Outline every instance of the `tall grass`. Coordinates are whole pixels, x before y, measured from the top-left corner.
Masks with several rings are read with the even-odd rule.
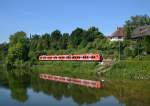
[[[145,61],[133,60],[127,60],[125,61],[121,61],[112,66],[112,67],[108,72],[107,71],[105,75],[110,78],[115,79],[150,79],[150,61],[147,61],[143,60]]]
[[[93,62],[80,62],[70,61],[66,62],[60,61],[61,62],[57,61],[59,62],[40,62],[40,64],[32,67],[33,72],[44,73],[46,73],[56,75],[65,76],[72,77],[81,78],[92,79],[96,79],[95,72],[96,74],[96,68],[98,65],[97,63]]]

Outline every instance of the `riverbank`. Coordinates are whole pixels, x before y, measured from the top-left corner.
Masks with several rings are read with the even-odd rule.
[[[100,75],[99,77],[97,74],[102,72],[103,77],[105,77],[109,79],[122,80],[126,79],[139,80],[144,80],[142,79],[149,80],[150,78],[150,62],[148,57],[144,58],[143,59],[143,60],[134,59],[122,60],[114,62],[110,66],[107,64],[105,64],[101,65],[100,63],[92,62],[78,62],[72,61],[64,62],[60,61],[54,62],[39,62],[39,64],[32,67],[33,72],[44,73],[46,73],[56,75],[72,77],[78,78],[93,79],[97,79],[99,80],[102,76]]]
[[[136,80],[144,80],[142,79],[149,80],[150,78],[150,58],[148,57],[146,57],[141,60],[135,59],[122,60],[118,61],[113,61],[109,63],[111,64],[106,64],[105,61],[103,65],[100,65],[102,64],[96,62],[92,62],[66,61],[45,62],[38,61],[37,65],[29,66],[27,64],[27,68],[17,67],[17,69],[21,71],[23,69],[25,69],[31,71],[35,73],[45,73],[62,76],[66,76],[70,77],[88,79],[95,80],[99,80],[104,78],[105,77],[106,79],[121,80],[129,79]],[[0,65],[1,70],[9,70],[4,66]],[[13,70],[12,68],[11,70]]]
[[[140,79],[150,79],[150,61],[148,60],[122,60],[120,61],[115,64],[105,73],[105,77],[112,79],[135,79],[133,80],[137,79],[139,80]]]
[[[69,61],[67,62],[58,61],[54,62],[41,62],[37,65],[34,65],[32,68],[33,72],[40,73],[46,73],[54,75],[64,76],[77,78],[92,79],[97,79],[98,77],[96,75],[96,70],[99,66],[99,63],[93,62],[81,62]]]

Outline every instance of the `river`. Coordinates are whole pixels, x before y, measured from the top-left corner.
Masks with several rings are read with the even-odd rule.
[[[142,80],[137,81],[133,80],[119,81],[105,80],[104,83],[104,87],[99,89],[94,88],[90,88],[72,84],[67,84],[40,79],[37,73],[29,72],[25,72],[19,71],[21,72],[9,71],[0,71],[0,106],[31,106],[35,105],[36,106],[76,106],[80,105],[85,106],[150,106],[150,81]]]

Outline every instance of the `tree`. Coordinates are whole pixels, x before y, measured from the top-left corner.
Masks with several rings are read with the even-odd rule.
[[[43,51],[44,50],[48,50],[50,47],[50,34],[46,33],[39,38],[37,47],[39,51],[40,50]]]
[[[144,49],[144,51],[148,54],[150,54],[150,37],[149,36],[145,36],[142,40],[141,42],[143,42],[141,44]]]
[[[130,39],[131,37],[131,35],[134,29],[140,26],[146,25],[150,25],[150,17],[147,15],[137,15],[135,16],[131,16],[131,18],[130,19],[126,21],[124,26],[125,30],[126,39]]]
[[[64,33],[61,40],[61,49],[67,49],[69,38],[69,34],[68,33]]]
[[[1,44],[0,45],[0,62],[4,63],[5,59],[6,55],[7,57],[8,49],[8,43],[3,43]]]
[[[92,27],[88,29],[87,32],[87,33],[84,37],[85,40],[86,38],[87,42],[91,42],[95,40],[97,38],[102,38],[100,39],[104,38],[103,34],[100,32],[99,32],[98,28],[94,27]]]
[[[20,32],[16,32],[16,33],[10,36],[9,48],[8,49],[7,63],[12,65],[16,62],[14,61],[26,61],[28,59],[28,55],[29,47],[28,48],[29,41],[27,37],[25,32],[21,31]]]
[[[127,46],[124,50],[125,56],[128,57],[132,56],[132,52],[130,48],[128,47]]]
[[[38,44],[40,39],[40,35],[34,34],[36,35],[32,35],[30,38],[30,51],[36,51],[38,48]]]
[[[81,28],[77,28],[73,31],[72,32],[70,36],[70,42],[73,48],[77,48],[80,43],[81,43],[83,36],[83,29]]]
[[[57,50],[61,48],[61,44],[60,46],[61,42],[62,35],[61,32],[58,30],[56,30],[52,32],[51,35],[51,45],[52,49],[53,49]]]

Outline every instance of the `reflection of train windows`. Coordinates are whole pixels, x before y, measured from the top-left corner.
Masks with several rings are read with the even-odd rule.
[[[54,79],[58,79],[55,75]]]
[[[97,83],[93,82],[90,84],[94,85]]]
[[[48,78],[51,78],[51,76],[48,76]]]

